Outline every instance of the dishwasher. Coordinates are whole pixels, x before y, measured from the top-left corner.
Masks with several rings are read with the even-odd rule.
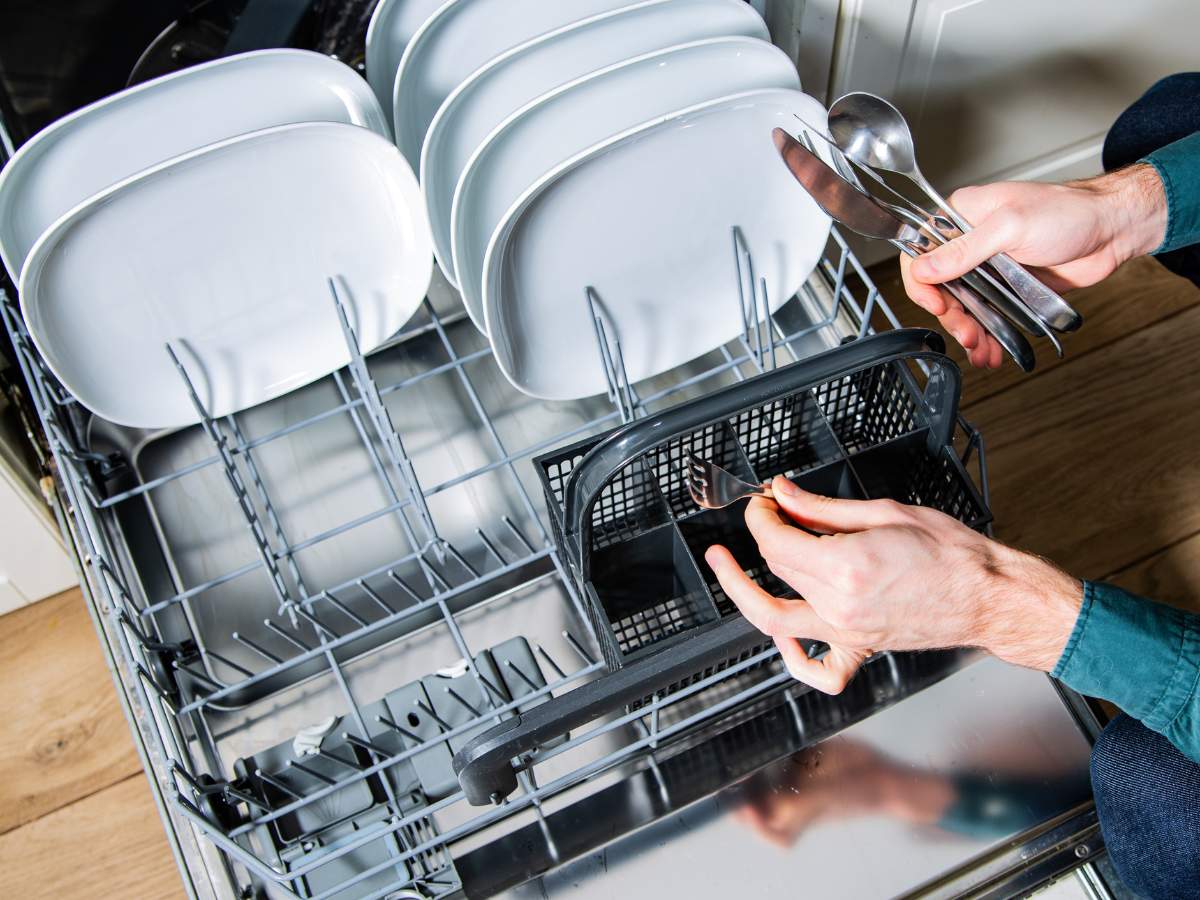
[[[743,473],[796,472],[820,491],[876,497],[870,481],[989,529],[984,438],[957,412],[958,380],[932,333],[904,330],[838,230],[800,293],[771,315],[731,222],[741,336],[710,354],[635,386],[626,379],[620,345],[593,306],[594,333],[575,336],[581,364],[603,369],[608,394],[567,404],[533,400],[509,386],[452,288],[436,276],[421,312],[388,344],[363,358],[346,315],[340,315],[351,362],[324,380],[231,416],[209,418],[181,368],[202,422],[184,430],[153,432],[119,427],[92,416],[59,384],[33,346],[12,295],[0,295],[0,312],[52,453],[52,496],[188,894],[203,898],[354,898],[680,896],[1021,897],[1069,874],[1084,897],[1124,896],[1105,859],[1088,783],[1088,753],[1100,725],[1088,702],[1045,677],[967,650],[876,655],[840,696],[822,695],[790,679],[773,648],[738,616],[697,558],[709,542],[746,543],[733,517],[690,518],[679,493],[678,461],[691,448]],[[912,463],[930,446],[939,461],[935,472]],[[920,469],[920,486],[894,481]]]

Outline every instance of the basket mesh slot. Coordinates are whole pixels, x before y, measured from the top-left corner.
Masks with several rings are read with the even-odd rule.
[[[932,456],[927,447],[928,431],[922,430],[855,455],[849,461],[870,499],[889,498],[905,503],[935,508],[969,524],[974,524],[984,516],[984,511],[968,486],[969,480],[957,462],[945,451]]]
[[[596,550],[632,539],[670,521],[666,506],[660,493],[656,477],[643,460],[637,459],[622,468],[601,490],[592,508],[592,548]]]
[[[610,624],[624,654],[629,654],[644,647],[700,624],[706,620],[694,594],[681,597],[673,597],[653,607],[635,612]]]
[[[903,369],[898,363],[889,363],[856,372],[823,384],[814,390],[816,400],[845,451],[853,453],[911,432],[925,423],[919,419],[917,403]]]
[[[745,526],[744,515],[747,503],[743,501],[724,509],[701,512],[679,522],[679,529],[694,558],[700,561],[700,567],[721,618],[738,614],[736,606],[729,598],[708,566],[701,561],[710,545],[719,544],[727,548],[753,581],[769,593],[781,597],[796,596],[794,592],[770,571],[758,551],[756,543]]]
[[[761,481],[777,475],[791,475],[836,459],[840,456],[838,444],[811,393],[803,392],[740,413],[729,421],[755,474],[747,480]]]
[[[685,478],[685,462],[689,454],[718,465],[747,481],[755,482],[755,475],[731,428],[725,422],[718,422],[704,427],[688,435],[668,442],[648,453],[646,458],[656,473],[661,491],[673,516],[683,516],[695,512],[697,508],[688,491]]]
[[[672,525],[596,551],[592,558],[591,582],[602,607],[621,659],[679,633],[717,620],[717,613],[706,591],[705,584],[682,538]]]
[[[560,515],[565,502],[565,490],[567,482],[574,468],[594,444],[592,443],[565,451],[560,455],[540,457],[537,462],[541,467],[548,498],[553,500],[549,507]]]

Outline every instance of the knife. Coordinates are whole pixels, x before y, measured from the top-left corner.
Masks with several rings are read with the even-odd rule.
[[[835,171],[783,129],[778,127],[773,130],[773,139],[786,167],[826,213],[841,224],[866,237],[887,240],[912,258],[935,246],[920,230],[905,223],[847,182]],[[975,291],[959,278],[942,284],[1004,349],[1023,371],[1031,372],[1035,365],[1034,351],[1028,341]]]

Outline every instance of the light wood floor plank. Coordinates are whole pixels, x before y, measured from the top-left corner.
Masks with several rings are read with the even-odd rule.
[[[1081,577],[1099,577],[1117,571],[1200,530],[1200,457],[1196,440],[1200,425],[1200,307],[1192,307],[1176,315],[974,405],[968,414],[986,436],[994,507],[1000,537],[1054,559]]]
[[[1037,354],[1037,370],[1029,376],[1010,363],[998,371],[983,372],[968,365],[960,348],[954,344],[950,352],[964,371],[964,410],[995,394],[1032,380],[1087,353],[1096,351],[1161,320],[1200,303],[1200,290],[1190,282],[1172,274],[1150,258],[1139,258],[1128,263],[1101,284],[1072,293],[1068,299],[1085,318],[1084,326],[1077,333],[1061,336],[1066,356],[1060,361],[1046,339],[1033,341]],[[905,297],[896,264],[884,263],[870,270],[873,278],[903,324],[937,328],[936,320]]]
[[[0,832],[5,832],[142,771],[110,674],[104,663],[98,639],[78,588],[0,617],[0,700],[0,720],[7,724],[0,736]]]
[[[145,776],[138,774],[0,836],[0,896],[30,900],[72,900],[76,898],[124,898],[142,900],[165,900],[184,896],[181,879],[171,854]]]
[[[1114,575],[1110,580],[1114,583],[1137,594],[1200,613],[1200,533],[1166,548]]]

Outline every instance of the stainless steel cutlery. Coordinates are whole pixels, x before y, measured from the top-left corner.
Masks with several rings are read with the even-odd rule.
[[[721,509],[745,498],[754,496],[773,497],[770,489],[764,485],[747,482],[722,467],[689,453],[686,458],[684,466],[685,480],[691,497],[696,504],[705,509]]]
[[[821,130],[804,121],[806,138],[823,141],[833,153],[833,168],[822,161],[812,150],[780,128],[775,130],[774,141],[791,173],[835,220],[864,236],[887,240],[912,258],[961,235],[971,227],[929,183],[917,165],[913,140],[906,121],[896,108],[878,96],[856,91],[837,100],[829,110],[830,138]],[[1031,371],[1035,363],[1033,349],[1018,328],[1032,337],[1047,337],[1061,358],[1063,351],[1056,332],[1071,332],[1080,326],[1083,318],[1058,295],[1008,256],[1001,253],[960,277],[943,285],[1025,371]],[[932,209],[912,201],[881,178],[880,171],[896,172],[911,180],[924,193]],[[870,180],[870,190],[859,177],[860,173]]]
[[[937,244],[925,229],[908,223],[851,184],[783,129],[776,128],[773,134],[776,145],[787,168],[830,216],[847,227],[865,236],[889,241],[903,252],[914,257],[933,248]],[[996,339],[1015,362],[1025,371],[1032,371],[1035,364],[1033,348],[1020,332],[973,286],[960,278],[944,285],[974,318]]]
[[[964,233],[951,221],[941,214],[931,214],[897,191],[869,167],[853,161],[843,153],[837,144],[805,122],[808,135],[817,137],[832,149],[839,173],[865,193],[869,193],[857,175],[862,173],[877,187],[898,202],[888,202],[875,195],[871,195],[876,202],[913,226],[922,229],[935,244],[943,244]],[[1059,357],[1063,356],[1062,346],[1054,330],[1032,311],[988,263],[970,271],[961,277],[1001,312],[1032,337],[1044,336],[1050,341]]]
[[[913,137],[905,118],[893,105],[881,97],[865,92],[853,92],[838,99],[830,108],[828,120],[831,136],[845,154],[864,167],[894,172],[908,178],[964,233],[972,228],[949,204],[926,179],[917,164]],[[1003,253],[990,258],[990,263],[1028,307],[1049,326],[1063,332],[1076,330],[1082,323],[1082,317],[1057,294],[1009,256]]]

